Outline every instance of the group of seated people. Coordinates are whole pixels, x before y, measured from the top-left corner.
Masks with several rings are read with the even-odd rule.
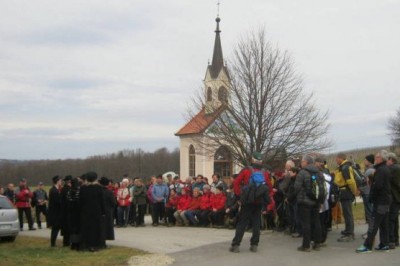
[[[213,175],[213,180],[210,185],[207,179],[201,175],[183,181],[177,176],[173,178],[169,177],[167,181],[160,175],[156,177],[152,177],[149,185],[145,186],[147,201],[152,219],[152,225],[157,227],[160,223],[169,226],[198,226],[207,227],[212,226],[216,228],[230,227],[234,228],[236,223],[239,206],[231,185],[232,182],[223,182],[218,175]],[[143,197],[143,191],[139,195],[136,191],[139,189],[137,180],[133,180],[132,185],[123,184],[127,182],[125,179],[119,189],[120,193],[116,192],[117,201],[119,206],[117,211],[120,215],[116,218],[118,227],[125,227],[127,224],[139,226],[144,226],[144,217],[143,204],[138,205],[140,197]],[[131,209],[124,213],[125,205],[121,199],[122,195],[121,190],[124,189],[132,193],[126,193],[126,199],[130,198],[131,205],[127,208]]]

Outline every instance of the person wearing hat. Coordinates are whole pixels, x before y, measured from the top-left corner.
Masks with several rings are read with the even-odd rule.
[[[250,240],[250,251],[257,252],[259,241],[260,236],[261,218],[261,212],[264,207],[263,204],[242,204],[240,208],[239,215],[239,221],[236,227],[235,235],[232,241],[229,251],[236,253],[240,252],[239,251],[239,247],[243,237],[246,228],[250,221],[252,222],[253,231],[252,232],[252,236]],[[251,166],[247,167],[242,170],[234,181],[233,186],[235,195],[240,199],[241,188],[242,184],[248,186],[250,178],[254,172],[263,172],[264,177],[265,181],[269,188],[270,196],[271,200],[273,197],[273,191],[269,173],[262,169],[263,161],[262,154],[259,152],[253,152],[251,160]],[[273,205],[273,202],[269,203]]]
[[[68,175],[63,178],[64,183],[63,188],[62,186],[60,197],[61,195],[61,234],[63,237],[63,246],[66,247],[70,246],[70,217],[70,213],[68,210],[68,204],[67,195],[69,190],[71,189],[71,185],[72,177],[71,175]]]
[[[31,203],[30,203],[33,197],[33,193],[32,193],[27,185],[27,181],[25,178],[21,178],[19,184],[19,188],[18,186],[15,192],[16,198],[16,204],[15,204],[18,210],[18,214],[19,220],[20,230],[23,231],[23,214],[24,212],[28,222],[29,230],[36,230],[33,226],[33,222],[31,208]]]
[[[51,247],[56,247],[56,240],[61,227],[61,188],[62,182],[60,176],[54,176],[52,179],[53,185],[49,191],[49,197],[47,221],[47,227],[51,228],[51,232],[50,241]]]
[[[79,178],[76,177],[71,179],[71,186],[67,193],[66,197],[67,201],[67,208],[69,221],[68,221],[71,245],[70,246],[71,250],[80,250],[80,202],[79,204],[80,187],[81,187]]]
[[[97,181],[97,173],[93,172],[88,172],[86,175],[87,181],[87,185],[81,187],[80,190],[79,200],[80,206],[80,225],[81,237],[80,250],[87,250],[91,252],[94,252],[105,247],[104,229],[105,211],[105,203],[103,189]]]
[[[39,181],[37,188],[33,193],[32,206],[35,206],[36,222],[39,230],[40,229],[42,228],[41,223],[41,214],[43,214],[46,218],[47,214],[47,207],[48,197],[47,193],[43,188],[43,183]]]
[[[105,240],[113,240],[115,239],[114,230],[114,211],[116,204],[116,199],[114,196],[113,192],[108,189],[108,188],[110,181],[107,177],[104,177],[100,178],[99,183],[103,188],[104,197],[105,203],[105,218],[104,216],[105,222],[104,220],[105,225],[104,236]]]
[[[391,180],[391,185],[392,201],[389,212],[389,249],[393,249],[399,246],[399,221],[400,199],[400,165],[398,161],[397,157],[395,153],[389,153],[388,157],[387,164],[391,172],[392,177]]]

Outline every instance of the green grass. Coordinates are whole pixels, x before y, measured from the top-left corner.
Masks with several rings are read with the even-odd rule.
[[[15,242],[0,242],[0,265],[5,266],[38,265],[42,266],[55,265],[72,265],[76,266],[91,265],[126,265],[130,257],[147,254],[145,252],[129,248],[112,246],[98,252],[93,253],[89,252],[81,252],[73,251],[68,248],[60,248],[62,247],[52,248],[49,247],[49,239],[22,236],[18,236]],[[61,246],[61,243],[56,243],[60,246]]]

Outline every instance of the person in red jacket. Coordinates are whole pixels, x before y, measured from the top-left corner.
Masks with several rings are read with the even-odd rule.
[[[18,210],[19,223],[20,227],[20,231],[23,231],[23,213],[25,213],[26,218],[28,222],[29,230],[36,230],[33,226],[33,222],[31,208],[31,201],[33,197],[33,193],[32,193],[27,185],[27,180],[24,178],[22,178],[19,183],[19,187],[15,190],[16,204],[15,204]]]
[[[211,195],[212,195],[210,191],[211,189],[210,185],[207,184],[203,186],[203,194],[201,197],[200,204],[200,208],[196,215],[198,221],[198,225],[206,227],[208,226],[210,222],[209,219],[209,215],[211,211],[211,206],[210,199]]]
[[[216,189],[210,198],[211,211],[209,215],[211,221],[214,227],[218,228],[222,228],[224,225],[224,218],[225,210],[226,196],[223,192],[223,186],[217,186]]]
[[[200,209],[201,202],[201,198],[200,189],[196,187],[196,188],[193,189],[193,197],[189,205],[187,210],[183,212],[184,216],[183,218],[185,225],[189,225],[189,224],[193,225],[197,225],[199,223],[198,222],[195,218],[195,216]]]
[[[131,196],[128,188],[127,187],[129,183],[128,179],[124,178],[122,181],[117,193],[117,201],[118,209],[117,207],[118,216],[117,227],[126,227],[128,222],[129,213],[129,209],[131,204]]]
[[[174,214],[177,224],[182,225],[184,224],[184,221],[182,216],[184,216],[184,211],[187,210],[191,201],[191,197],[189,194],[189,190],[186,188],[181,191],[181,196],[179,200],[177,205],[177,209],[175,213]]]
[[[176,221],[174,214],[175,213],[177,209],[177,205],[180,197],[176,192],[175,189],[170,189],[170,192],[168,200],[165,207],[166,209],[167,226],[175,225]]]
[[[250,251],[257,252],[259,242],[261,221],[261,212],[264,207],[262,203],[258,204],[242,204],[239,202],[241,204],[239,214],[239,221],[236,227],[235,235],[232,241],[230,249],[231,252],[238,253],[240,244],[242,240],[245,230],[251,220],[252,226],[252,236],[250,240]],[[270,179],[270,174],[262,169],[262,155],[258,152],[254,152],[252,155],[251,167],[244,168],[239,174],[235,180],[233,184],[235,195],[239,198],[241,191],[241,186],[248,184],[253,171],[263,171],[264,175],[265,181],[269,188],[271,202],[273,197],[273,191]]]

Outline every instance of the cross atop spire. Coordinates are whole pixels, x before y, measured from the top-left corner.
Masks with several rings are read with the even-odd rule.
[[[221,43],[220,34],[221,31],[219,27],[219,24],[221,20],[218,15],[215,22],[217,23],[215,33],[216,33],[214,47],[212,62],[211,67],[210,65],[210,70],[212,78],[217,78],[218,75],[220,71],[224,66],[224,62],[223,58],[222,47]]]

